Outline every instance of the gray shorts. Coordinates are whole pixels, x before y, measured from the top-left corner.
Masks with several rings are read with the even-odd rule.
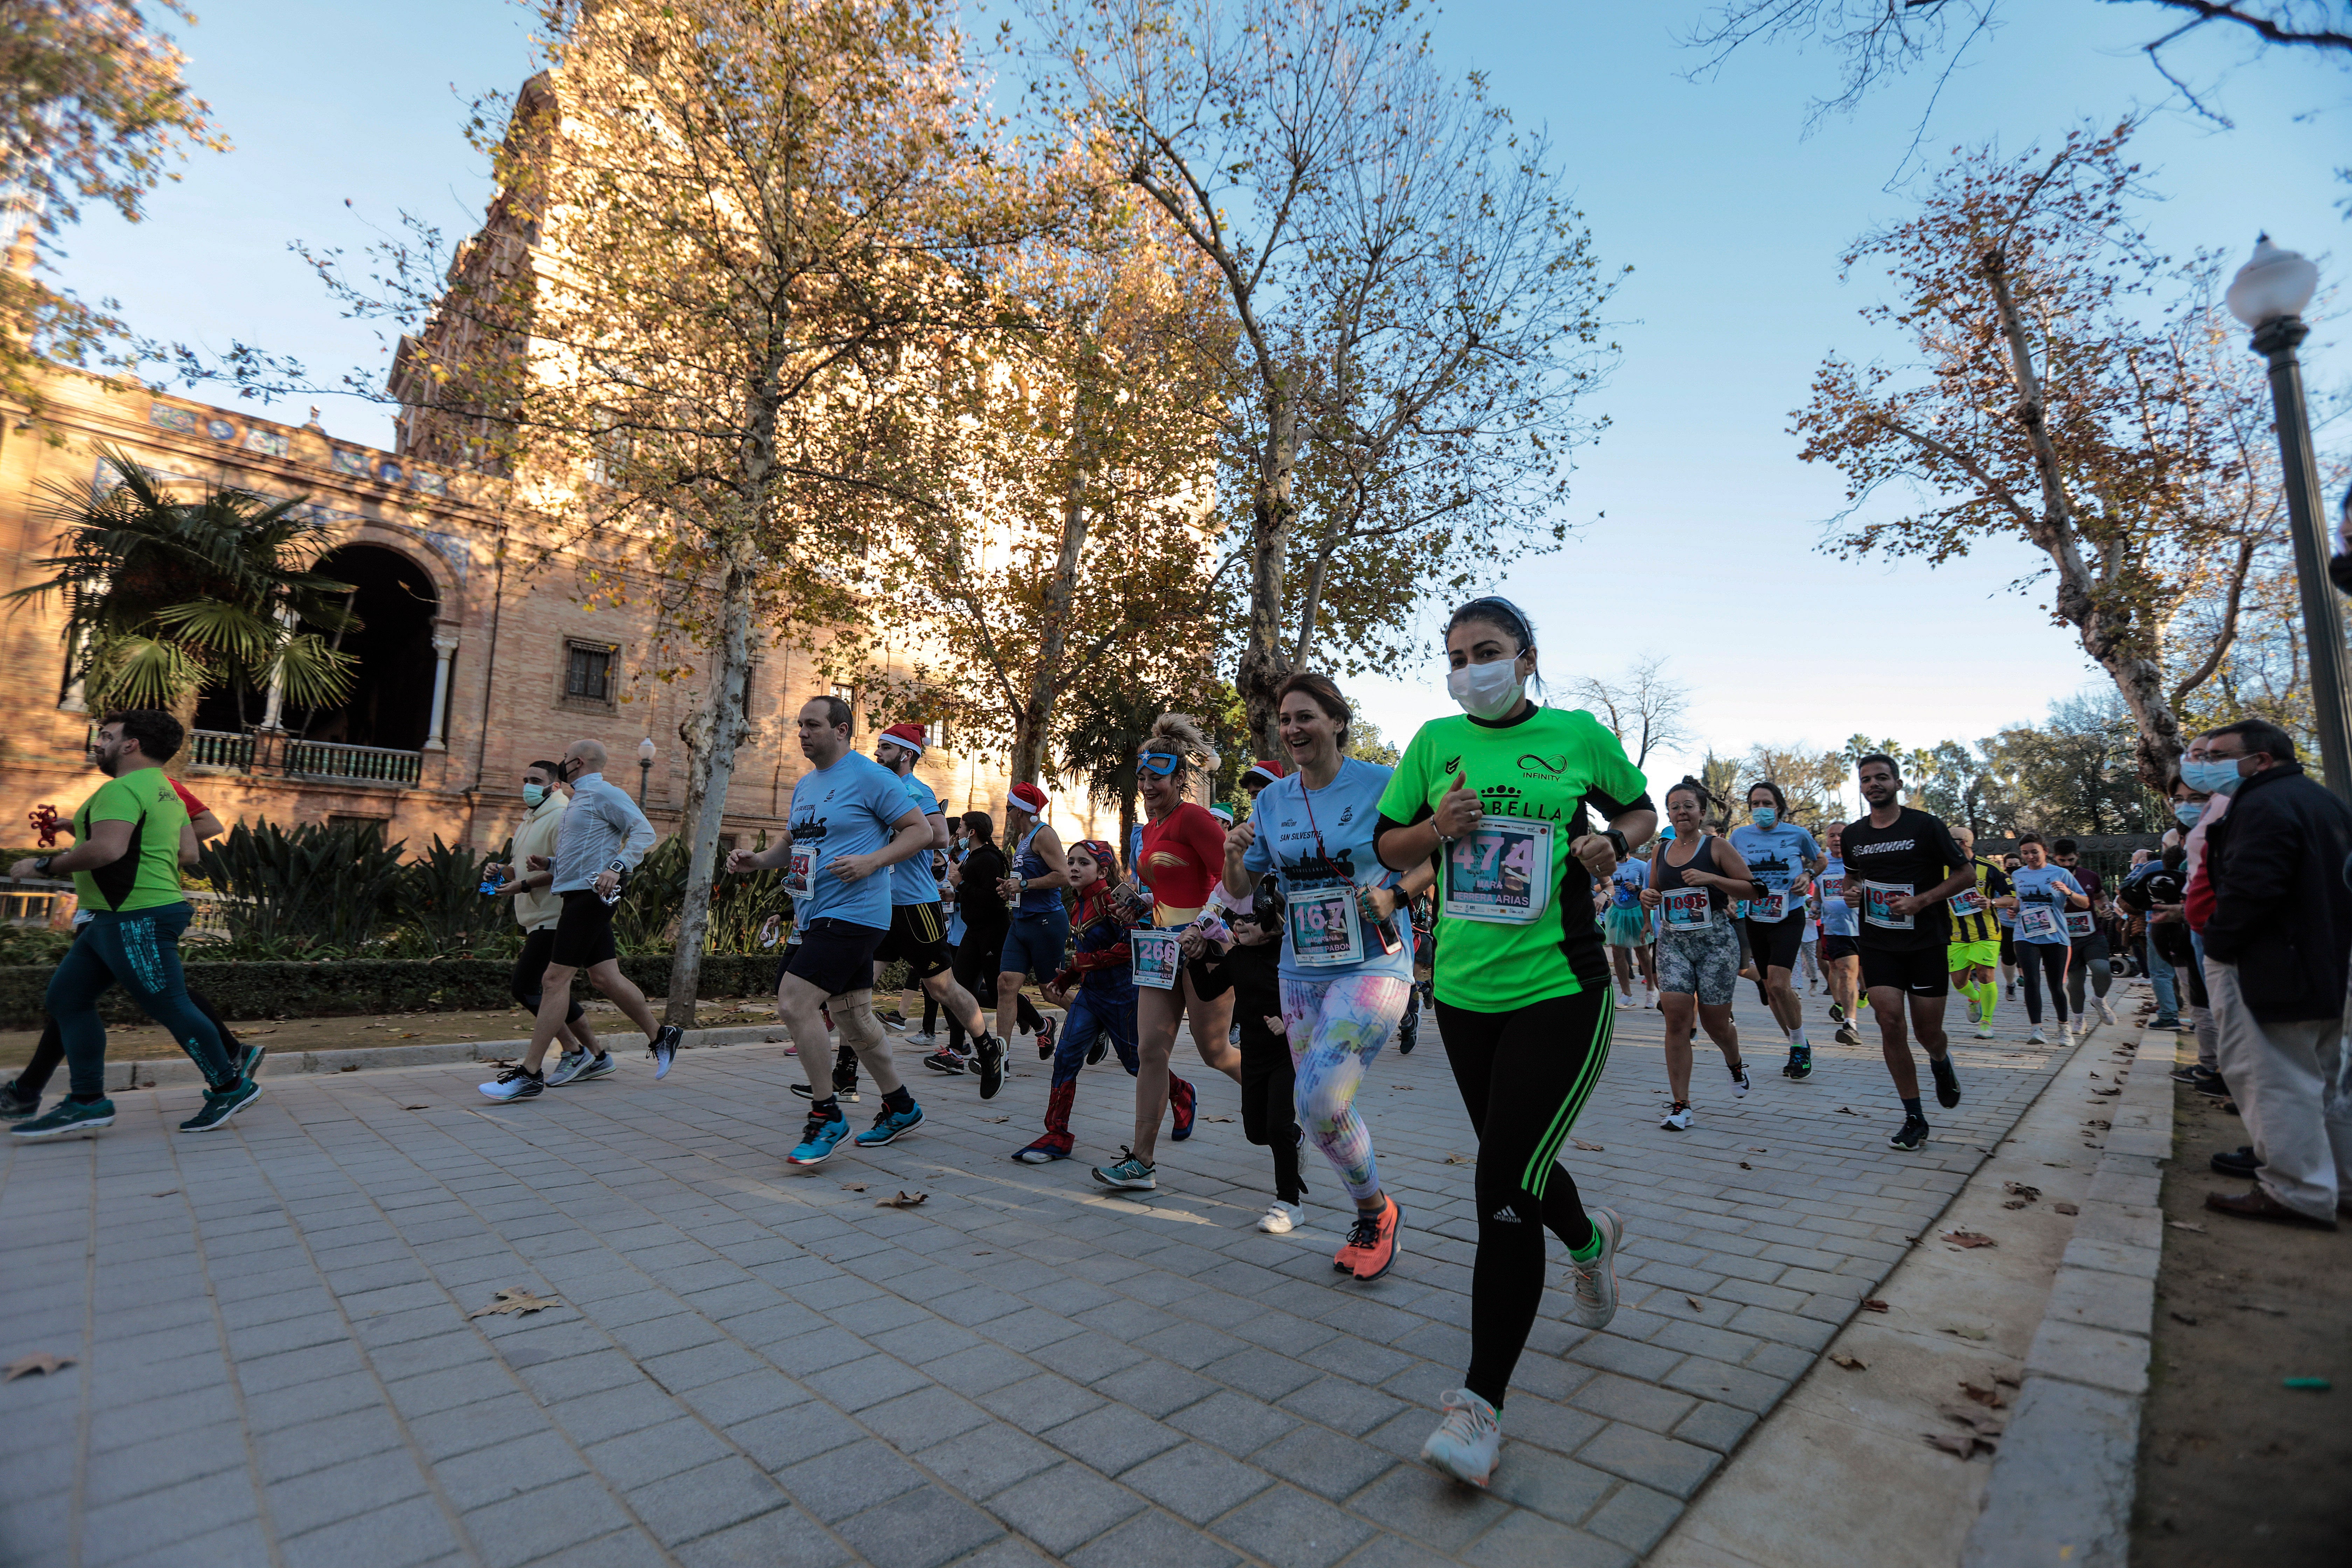
[[[1738,975],[1740,947],[1738,933],[1730,921],[1719,916],[1706,927],[1697,931],[1665,930],[1660,933],[1655,953],[1660,994],[1691,994],[1702,1005],[1723,1005],[1732,1003]]]

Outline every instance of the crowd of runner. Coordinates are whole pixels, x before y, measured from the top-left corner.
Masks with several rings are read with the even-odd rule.
[[[1721,1054],[1733,1097],[1757,1092],[1731,1006],[1744,977],[1784,1038],[1783,1078],[1801,1085],[1816,1073],[1806,1011],[1820,990],[1838,1042],[1860,1047],[1865,1003],[1902,1114],[1889,1145],[1913,1152],[1928,1139],[1914,1036],[1941,1109],[1963,1100],[1944,1026],[1948,994],[1958,989],[1980,1039],[2021,977],[2032,1042],[2042,1042],[2044,999],[2063,1038],[2093,1008],[2112,1023],[2101,882],[2071,852],[2029,834],[2000,861],[1976,856],[1966,832],[1904,802],[1896,762],[1872,754],[1855,771],[1864,815],[1814,829],[1793,819],[1781,784],[1759,779],[1735,803],[1685,777],[1661,798],[1591,713],[1542,703],[1534,627],[1516,605],[1487,596],[1456,609],[1445,628],[1448,691],[1462,710],[1423,723],[1392,768],[1348,754],[1352,709],[1328,678],[1297,672],[1275,694],[1282,754],[1245,771],[1246,815],[1200,800],[1221,763],[1193,720],[1163,715],[1134,759],[1144,816],[1127,846],[1059,837],[1045,792],[1025,781],[1010,791],[1003,829],[980,811],[952,820],[915,771],[928,742],[920,725],[894,725],[862,754],[846,703],[820,696],[796,716],[804,772],[776,844],[728,856],[725,873],[781,872],[777,1008],[804,1075],[805,1122],[786,1160],[803,1169],[908,1136],[927,1112],[898,1071],[876,985],[898,963],[948,1028],[923,1067],[994,1100],[1022,1034],[1052,1066],[1039,1135],[1007,1154],[1043,1166],[1077,1153],[1072,1114],[1084,1069],[1114,1053],[1132,1084],[1133,1133],[1084,1180],[1125,1194],[1156,1189],[1161,1145],[1194,1136],[1200,1100],[1177,1068],[1178,1047],[1239,1085],[1244,1137],[1270,1154],[1269,1233],[1305,1224],[1310,1144],[1353,1214],[1333,1270],[1359,1283],[1382,1279],[1405,1246],[1409,1218],[1381,1178],[1374,1127],[1354,1103],[1367,1070],[1391,1041],[1410,1051],[1426,1003],[1478,1142],[1469,1363],[1422,1453],[1448,1476],[1484,1486],[1496,1464],[1506,1394],[1542,1301],[1549,1241],[1565,1249],[1573,1319],[1597,1331],[1616,1313],[1620,1215],[1585,1202],[1560,1155],[1609,1057],[1617,1009],[1655,1005],[1664,1021],[1667,1131],[1694,1125],[1693,1038],[1701,1028]],[[176,948],[189,911],[180,884],[204,808],[162,772],[183,737],[168,714],[108,715],[94,758],[110,778],[74,816],[72,849],[18,863],[12,876],[73,876],[83,931],[47,991],[55,1046],[0,1093],[18,1142],[88,1135],[110,1124],[99,994],[120,984],[203,1066],[207,1092],[186,1133],[220,1129],[258,1097],[254,1058],[183,982]],[[616,1070],[571,993],[581,973],[643,1032],[659,1079],[683,1043],[620,971],[613,916],[655,832],[626,792],[604,780],[604,747],[583,740],[523,774],[527,816],[489,883],[528,933],[512,987],[534,1020],[527,1051],[480,1092],[513,1103]],[[71,1066],[68,1098],[37,1115],[44,1080],[60,1056]],[[870,1126],[851,1126],[865,1079],[879,1098]],[[1030,1002],[1028,986],[1062,1015],[1058,1030]]]

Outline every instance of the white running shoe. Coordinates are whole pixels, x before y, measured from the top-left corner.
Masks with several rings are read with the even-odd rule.
[[[2026,1043],[2037,1045],[2044,1045],[2048,1043],[2045,1037],[2043,1030],[2041,1026],[2037,1025],[2032,1028]]]
[[[1975,999],[1971,997],[1967,1000],[1968,1017],[1970,1022],[1977,1022],[1980,1020],[1980,1004]]]
[[[1692,1124],[1692,1110],[1686,1102],[1676,1101],[1673,1103],[1660,1122],[1660,1127],[1664,1130],[1682,1131],[1688,1130]]]
[[[1994,1032],[1988,1020],[1980,1023],[1975,1033],[1975,1037],[1980,1039],[1990,1039],[1994,1037]]]
[[[2106,998],[2095,998],[2095,1005],[2103,1021],[2112,1026],[2119,1022],[2117,1016]]]
[[[1618,1288],[1613,1261],[1623,1229],[1622,1219],[1613,1210],[1594,1207],[1587,1213],[1601,1243],[1599,1252],[1588,1262],[1570,1258],[1570,1280],[1573,1294],[1572,1316],[1580,1326],[1595,1331],[1607,1327],[1618,1308]]]
[[[1744,1097],[1750,1091],[1751,1084],[1747,1068],[1743,1061],[1737,1064],[1728,1064],[1728,1070],[1731,1077],[1735,1097]]]
[[[1633,999],[1630,992],[1621,992],[1616,1004],[1621,1010],[1633,1010],[1634,1006]]]
[[[575,1049],[568,1049],[562,1053],[554,1067],[546,1072],[544,1080],[547,1087],[560,1087],[572,1081],[587,1064],[590,1058],[585,1051]]]
[[[935,1046],[939,1041],[935,1031],[925,1030],[911,1034],[908,1037],[909,1043],[926,1047]]]
[[[1257,1223],[1257,1228],[1262,1232],[1272,1234],[1288,1234],[1304,1222],[1305,1215],[1303,1205],[1281,1201],[1277,1199],[1271,1204],[1267,1211]]]
[[[1440,1397],[1444,1417],[1422,1447],[1421,1458],[1441,1472],[1462,1483],[1486,1489],[1497,1461],[1500,1439],[1499,1416],[1494,1406],[1467,1389],[1444,1392]]]

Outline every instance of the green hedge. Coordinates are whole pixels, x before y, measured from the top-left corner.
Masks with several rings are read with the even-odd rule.
[[[336,963],[187,963],[187,981],[228,1018],[327,1016],[409,1011],[457,1011],[509,1005],[509,963],[488,960],[354,961]],[[698,994],[709,997],[769,994],[774,990],[775,957],[713,954],[703,960]],[[51,971],[47,966],[0,966],[0,1028],[35,1028],[42,1023],[43,999]],[[651,997],[667,993],[671,955],[653,954],[622,958],[623,971]],[[143,1017],[120,989],[110,991],[101,1007],[109,1021],[130,1023]]]

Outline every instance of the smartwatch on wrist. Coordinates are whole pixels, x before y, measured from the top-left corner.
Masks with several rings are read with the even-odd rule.
[[[45,855],[34,858],[33,865],[37,875],[47,877],[51,874],[51,865],[56,856]]]
[[[1613,826],[1604,828],[1602,835],[1611,845],[1617,859],[1621,862],[1633,858],[1627,837]]]

